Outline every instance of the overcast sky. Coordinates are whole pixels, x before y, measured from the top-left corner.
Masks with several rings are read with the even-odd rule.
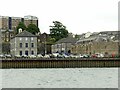
[[[23,17],[26,15],[30,15],[37,16],[39,19],[39,26],[40,30],[42,33],[45,32],[49,33],[49,26],[52,25],[52,21],[59,21],[63,23],[67,28],[69,32],[71,32],[75,34],[79,34],[89,32],[109,31],[114,31],[118,29],[118,7],[118,1],[120,0],[0,0],[0,15],[3,16],[8,16]]]

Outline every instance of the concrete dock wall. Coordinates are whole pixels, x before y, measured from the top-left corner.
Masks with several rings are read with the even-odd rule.
[[[112,59],[108,58],[110,59],[107,58],[105,59],[71,59],[73,60],[67,59],[47,59],[31,60],[33,59],[29,60],[26,59],[22,60],[24,59],[20,60],[16,59],[17,60],[1,60],[0,64],[1,63],[3,64],[1,64],[3,69],[6,68],[79,68],[90,67],[88,68],[93,67],[120,67],[120,60],[119,58],[115,59],[114,58]]]

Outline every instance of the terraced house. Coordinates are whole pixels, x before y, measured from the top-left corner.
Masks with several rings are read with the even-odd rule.
[[[76,43],[75,45],[71,47],[71,52],[75,54],[87,54],[91,55],[89,54],[101,53],[105,55],[111,55],[113,54],[118,55],[120,51],[119,47],[120,49],[119,38],[118,40],[119,34],[118,36],[119,32],[117,31],[105,31],[107,32],[92,33],[90,34],[88,33],[82,36],[81,37]]]
[[[11,48],[11,52],[12,56],[20,55],[21,56],[28,55],[26,56],[33,55],[37,55],[37,37],[29,32],[25,30],[21,32],[18,33],[20,34],[17,34],[13,39],[12,38],[10,42]]]
[[[71,53],[71,47],[73,44],[73,47],[76,42],[78,40],[74,38],[71,36],[66,37],[68,38],[63,38],[58,41],[53,45],[52,46],[52,53],[57,53],[55,52],[60,53]]]

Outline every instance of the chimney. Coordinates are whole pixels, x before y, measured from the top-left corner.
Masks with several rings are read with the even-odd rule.
[[[19,27],[19,33],[23,32],[22,31],[21,27],[20,29]]]

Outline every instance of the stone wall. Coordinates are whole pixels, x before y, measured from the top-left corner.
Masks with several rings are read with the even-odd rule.
[[[86,43],[76,44],[76,45],[71,47],[71,52],[74,54],[93,54],[97,53],[110,54],[116,54],[117,56],[119,48],[118,49],[118,45],[119,47],[118,42],[114,42],[110,41],[111,42],[92,42]]]

